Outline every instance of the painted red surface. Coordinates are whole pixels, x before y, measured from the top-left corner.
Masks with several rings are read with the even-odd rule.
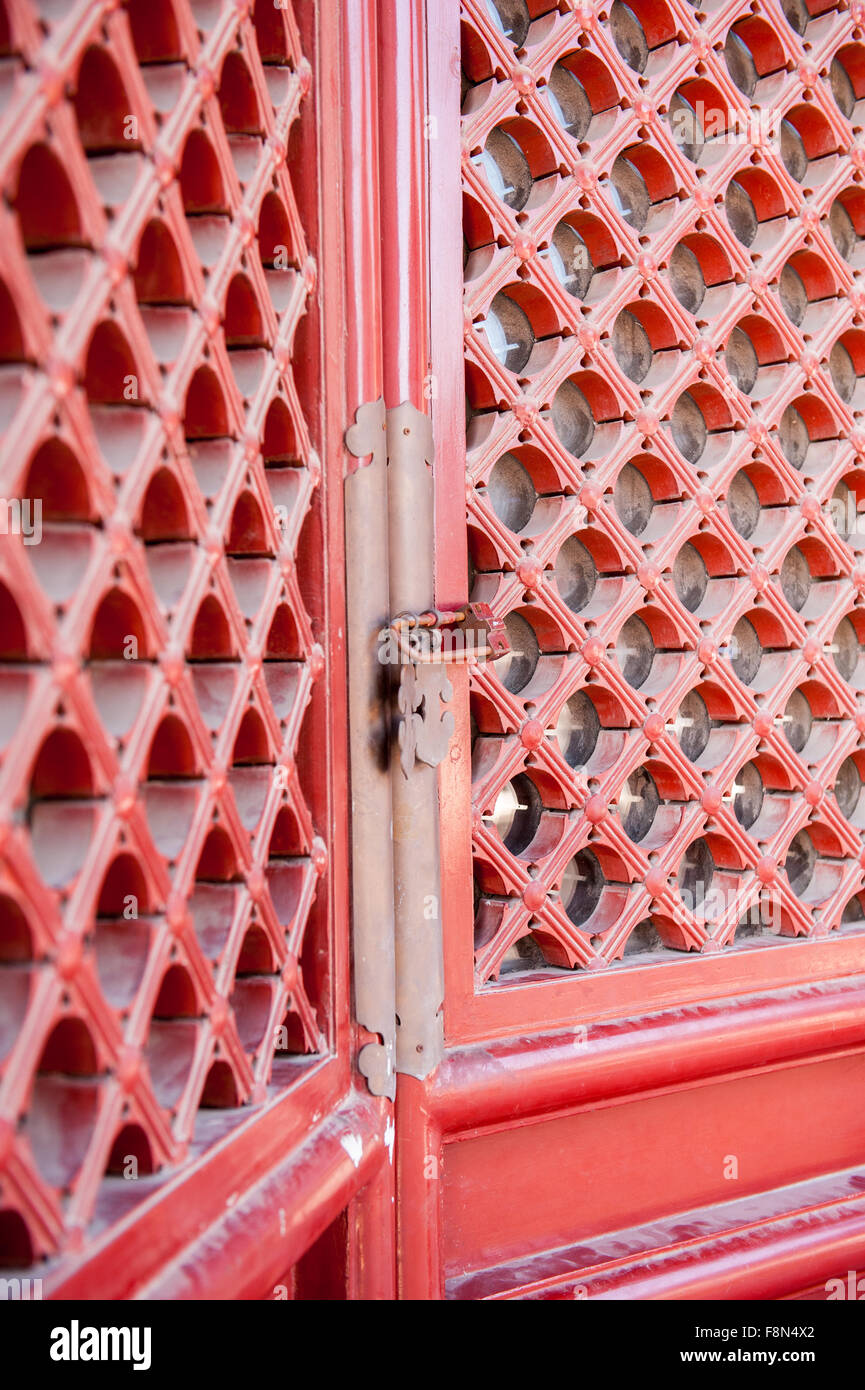
[[[4,1050],[0,1093],[2,1252],[5,1263],[38,1269],[48,1292],[73,1296],[295,1296],[292,1269],[367,1188],[371,1220],[357,1212],[348,1240],[377,1251],[381,1182],[388,1189],[381,1106],[353,1085],[350,1069],[341,479],[324,447],[343,430],[343,387],[367,395],[365,317],[354,320],[357,353],[332,351],[345,317],[341,195],[321,169],[339,143],[339,6],[75,3],[41,21],[36,5],[2,6],[4,234],[0,262],[4,309],[2,472],[5,495],[42,502],[42,543],[7,537],[1,558],[4,749],[0,780]],[[356,1292],[390,1290],[391,1240],[380,1261],[344,1255],[339,1278]]]
[[[862,882],[858,813],[840,793],[845,758],[858,759],[862,675],[859,667],[859,539],[833,520],[832,495],[859,494],[858,378],[844,380],[837,343],[856,345],[857,243],[839,235],[839,205],[857,206],[857,17],[829,7],[633,6],[631,20],[591,6],[440,6],[429,38],[433,355],[439,395],[430,403],[439,447],[439,603],[461,600],[465,581],[458,529],[465,518],[474,596],[532,629],[538,662],[526,681],[502,681],[501,667],[454,673],[457,735],[442,770],[446,1030],[452,1052],[427,1087],[405,1087],[440,1163],[442,1193],[432,1198],[403,1170],[404,1215],[417,1239],[418,1275],[405,1273],[414,1293],[439,1297],[781,1297],[861,1261],[861,1136],[854,1116],[861,1038]],[[775,142],[724,140],[693,157],[672,136],[670,113],[684,102],[721,111],[714,132],[735,135],[737,114],[788,114],[806,156],[804,169]],[[686,901],[678,875],[688,846],[709,845],[724,896],[712,912]],[[487,329],[504,293],[527,317],[535,344],[514,371]],[[550,251],[564,225],[580,231],[595,268],[589,292],[573,293]],[[569,450],[554,407],[563,383],[572,380],[589,402],[596,440]],[[646,835],[627,831],[622,792],[641,768],[658,787],[658,810]],[[706,701],[715,728],[704,756],[688,757],[676,720],[695,689]],[[594,750],[574,756],[561,713],[581,691],[592,701],[601,729]],[[627,679],[621,632],[631,616],[650,628],[657,653],[645,680]],[[604,879],[599,901],[569,914],[568,886],[577,855],[598,860]],[[519,183],[519,157],[498,181],[482,155],[498,131],[517,144],[532,193],[507,195]],[[743,615],[763,647],[758,675],[734,669],[730,634]],[[750,480],[760,505],[755,529],[737,526],[727,498],[735,478]],[[735,801],[743,767],[760,772],[765,813],[750,825]],[[642,227],[626,217],[620,158],[630,159],[650,209]],[[812,737],[797,751],[785,733],[797,688],[812,710]],[[692,307],[674,272],[689,251],[701,262],[705,303]],[[677,577],[685,548],[700,551],[708,582],[696,603]],[[699,452],[673,426],[687,392],[708,430]],[[652,497],[641,527],[616,493],[624,470]],[[789,850],[801,827],[817,849],[815,874],[800,885]],[[574,535],[595,562],[595,593],[580,594],[568,548]],[[585,124],[576,101],[572,136],[549,93],[568,94],[563,68],[581,84]],[[831,650],[843,614],[857,639],[845,675]],[[530,827],[506,843],[508,784]],[[803,462],[790,447],[792,404],[807,428],[809,447]],[[649,50],[643,67],[627,60],[635,15]],[[753,236],[736,221],[737,178],[753,208]],[[789,581],[798,546],[811,585],[805,599]],[[756,932],[743,931],[749,910],[769,892],[770,910]],[[754,64],[754,89],[741,89],[743,46]],[[750,381],[738,355],[748,338],[758,380]],[[499,461],[508,455],[523,467],[520,485]],[[525,321],[501,320],[518,347]],[[808,302],[791,305],[793,271]],[[451,232],[462,222],[464,267]],[[726,1156],[737,1155],[738,1177],[725,1176]],[[534,502],[519,514],[520,486]]]
[[[568,0],[322,0],[307,4],[80,1],[55,20],[26,0],[1,3],[0,493],[43,503],[41,544],[8,535],[0,549],[0,990],[0,1255],[43,1276],[48,1294],[85,1298],[808,1298],[865,1260],[865,1168],[860,1099],[865,1042],[863,562],[855,515],[863,484],[860,151],[865,58],[856,7],[668,3],[613,11]],[[351,987],[344,601],[343,499],[344,431],[359,405],[383,397],[430,413],[436,440],[436,603],[491,602],[535,667],[523,681],[500,664],[453,669],[455,736],[440,773],[446,1057],[425,1081],[400,1076],[396,1105],[370,1097],[357,1070]],[[750,105],[788,118],[784,149],[754,131],[687,156],[669,116],[701,102],[732,132]],[[685,899],[679,866],[704,843],[725,898],[713,913]],[[569,291],[550,252],[565,225],[589,248],[595,291]],[[645,768],[659,802],[642,838],[629,831],[627,788]],[[680,720],[696,690],[713,725],[706,750],[689,757]],[[567,741],[592,716],[562,717],[582,693],[597,714],[600,741],[579,758]],[[509,185],[481,157],[494,131],[512,139],[517,162]],[[596,438],[569,436],[567,381],[583,394]],[[746,619],[762,656],[755,675],[728,644]],[[644,641],[635,619],[652,635],[651,671],[637,681],[625,647]],[[749,822],[740,785],[754,769],[764,811]],[[798,694],[810,706],[811,738],[791,741]],[[746,934],[741,919],[763,899],[770,915]],[[708,306],[692,305],[694,260]],[[525,322],[529,354],[511,371]]]

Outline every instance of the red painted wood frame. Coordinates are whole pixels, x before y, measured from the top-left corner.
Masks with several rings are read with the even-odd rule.
[[[817,721],[837,722],[832,752],[798,767],[779,741],[771,744],[825,861],[844,861],[828,914],[783,893],[786,930],[802,938],[735,943],[735,921],[726,938],[685,920],[698,953],[677,951],[674,937],[622,963],[608,931],[574,932],[559,915],[544,935],[537,971],[477,974],[472,951],[472,838],[489,853],[488,808],[471,779],[470,685],[486,678],[455,670],[457,734],[441,776],[446,1058],[423,1083],[401,1076],[396,1104],[396,1238],[390,1106],[371,1099],[352,1065],[357,1039],[350,1019],[342,561],[343,432],[360,404],[383,396],[431,410],[436,435],[437,604],[450,608],[466,599],[466,435],[464,401],[467,346],[475,391],[487,373],[506,402],[519,397],[464,313],[459,232],[464,182],[477,197],[473,120],[485,103],[468,111],[465,154],[460,129],[460,7],[456,0],[332,0],[292,8],[300,50],[312,64],[294,143],[284,152],[317,277],[306,307],[303,350],[282,360],[297,383],[322,478],[311,509],[321,536],[319,605],[305,592],[315,637],[328,653],[309,742],[328,749],[328,779],[307,782],[314,829],[327,841],[322,890],[315,896],[325,1046],[294,1084],[262,1098],[212,1143],[176,1160],[127,1212],[101,1224],[63,1222],[74,1187],[56,1197],[55,1239],[46,1243],[46,1292],[71,1297],[789,1297],[862,1264],[865,1230],[859,1096],[864,1045],[862,939],[853,925],[839,932],[843,896],[862,887],[857,839],[826,794],[844,756],[855,756],[859,727],[856,683],[795,668],[812,695],[822,689]],[[486,5],[466,3],[467,42],[482,85],[486,54],[502,120],[539,122],[560,163],[529,171],[578,189],[619,244],[614,316],[579,317],[537,261],[534,224],[501,215],[501,239],[474,292],[532,282],[574,332],[562,336],[558,369],[605,380],[623,405],[619,443],[634,441],[629,460],[658,452],[653,502],[682,504],[671,530],[681,543],[687,508],[699,500],[711,530],[728,466],[703,478],[663,435],[664,411],[642,400],[610,343],[643,342],[638,329],[615,336],[617,313],[629,311],[656,353],[677,353],[672,381],[693,387],[701,413],[719,398],[741,424],[748,419],[735,353],[725,351],[733,328],[763,313],[777,335],[752,345],[760,372],[781,342],[786,375],[767,424],[747,436],[772,466],[751,467],[759,500],[787,511],[761,562],[722,525],[752,616],[762,587],[772,598],[785,652],[810,631],[776,598],[784,549],[801,540],[807,564],[816,526],[825,571],[839,588],[815,629],[817,643],[834,641],[828,618],[853,615],[861,586],[856,552],[826,530],[824,507],[839,478],[858,497],[856,423],[822,358],[778,315],[776,287],[788,256],[809,299],[815,237],[837,303],[817,341],[828,362],[835,329],[855,367],[854,281],[823,223],[838,198],[855,233],[859,222],[844,109],[828,107],[821,66],[857,42],[858,15],[812,7],[799,35],[774,0],[742,41],[767,73],[776,46],[791,93],[794,119],[807,91],[823,120],[800,122],[804,154],[838,163],[806,207],[788,169],[741,185],[762,223],[783,220],[766,267],[748,260],[723,212],[696,206],[710,220],[730,272],[728,302],[717,342],[666,287],[667,258],[688,210],[640,247],[603,184],[618,153],[639,142],[663,156],[677,191],[691,191],[686,157],[673,147],[657,115],[699,64],[709,66],[726,111],[736,99],[717,55],[751,6],[723,5],[698,23],[678,0],[649,34],[656,111],[618,50],[600,10],[529,0],[540,25],[523,60]],[[150,102],[135,72],[175,50],[144,50],[136,63],[125,11],[81,3],[72,18],[98,36],[105,19],[124,81],[137,93],[148,198],[173,187],[199,105],[209,101],[238,25],[253,57],[278,6],[225,5],[212,31],[200,31],[187,4],[152,8],[179,15],[177,40],[187,61],[180,114],[158,137]],[[132,199],[120,232],[131,240],[113,258],[57,73],[76,77],[86,43],[63,28],[43,40],[25,3],[9,3],[5,51],[33,69],[6,111],[3,146],[11,199],[31,139],[24,103],[36,98],[41,144],[55,120],[77,180],[88,189],[87,250],[99,252],[98,288],[111,271],[121,296],[141,207]],[[597,667],[631,716],[615,774],[594,787],[573,781],[569,834],[626,865],[635,901],[644,880],[667,930],[671,887],[627,846],[610,811],[634,764],[666,758],[695,793],[666,725],[677,712],[640,707],[581,618],[555,609],[574,649],[545,652]],[[699,638],[664,565],[629,540],[604,500],[623,451],[599,459],[592,474],[562,455],[546,424],[525,412],[580,502],[622,560],[623,591],[609,610],[619,624],[643,587],[648,620],[661,604],[677,633],[668,644],[694,661]],[[609,138],[576,153],[544,107],[537,80],[577,49],[614,79],[618,115]],[[48,352],[54,331],[32,301],[17,315],[37,343],[13,344],[8,361],[35,372],[37,394],[79,398],[87,362]],[[44,1189],[28,1167],[16,1089],[23,1095],[38,1059],[14,1067],[4,1096],[4,1205],[18,1186],[37,1208]],[[782,839],[751,861],[726,804],[735,759],[724,764],[725,781],[700,783],[691,817],[717,817],[743,862],[770,886],[786,865]],[[804,491],[772,435],[788,405],[798,406],[809,442],[838,441],[831,461]],[[527,560],[518,605],[529,615],[550,606],[529,551],[521,557],[500,530],[495,602],[514,607],[514,581],[508,577]],[[741,748],[774,738],[774,709],[728,679]],[[536,879],[510,854],[508,891],[530,932],[548,911],[544,867]],[[48,930],[42,974],[75,981],[91,944]],[[259,223],[238,190],[227,211],[238,243],[255,241]],[[507,755],[541,748],[531,717],[503,729]],[[470,512],[490,518],[476,485],[489,461],[470,460]],[[135,1080],[108,1033],[108,1077]],[[527,271],[495,280],[527,225],[518,258]],[[136,801],[137,779],[115,778],[115,801]],[[174,429],[169,401],[152,402],[161,429]],[[305,70],[295,51],[290,89],[299,96]],[[227,1013],[207,995],[207,1029]],[[562,973],[559,949],[576,954],[579,969]],[[656,299],[659,316],[639,318],[639,303]],[[727,181],[712,171],[712,207]],[[497,700],[513,717],[518,689]],[[220,566],[221,541],[201,529]],[[811,147],[833,131],[839,149]],[[813,386],[825,410],[802,404]]]
[[[635,10],[650,52],[644,81],[597,6],[528,2],[529,35],[515,38],[525,7],[440,0],[415,17],[400,6],[405,36],[426,27],[427,97],[425,113],[430,248],[413,266],[402,246],[389,249],[402,277],[389,302],[404,305],[430,269],[430,354],[400,346],[399,396],[430,403],[436,439],[437,605],[454,608],[466,599],[467,502],[475,569],[499,611],[534,620],[538,647],[582,675],[554,677],[560,701],[592,679],[620,692],[626,718],[601,713],[601,725],[621,726],[630,756],[585,785],[556,748],[548,689],[508,701],[489,675],[454,669],[456,735],[441,774],[446,1061],[425,1084],[401,1077],[397,1114],[400,1291],[408,1297],[789,1297],[863,1260],[863,1145],[856,1117],[863,1065],[862,850],[856,816],[838,839],[833,785],[840,765],[861,743],[860,666],[842,682],[822,657],[843,614],[857,615],[862,580],[855,536],[845,545],[828,507],[838,480],[855,479],[861,438],[828,364],[833,343],[855,330],[855,276],[840,256],[827,217],[855,183],[858,151],[827,80],[857,49],[859,15],[810,4],[799,34],[779,4],[707,6],[697,19],[687,2]],[[729,130],[739,96],[723,52],[733,30],[761,75],[786,66],[788,91],[772,97],[803,130],[809,197],[779,158],[760,151],[766,184],[748,194],[759,226],[780,217],[754,257],[725,214],[724,192],[747,157],[732,140],[700,184],[661,116],[672,101],[717,100]],[[488,823],[500,788],[520,770],[534,780],[544,810],[569,811],[570,853],[590,843],[626,884],[628,929],[649,920],[655,948],[623,958],[622,912],[576,933],[560,913],[563,856],[523,847],[508,860]],[[807,626],[781,605],[777,640],[761,629],[766,648],[785,647],[783,680],[755,688],[717,673],[736,619],[776,600],[786,550],[801,539],[811,577],[835,577],[837,606]],[[791,790],[782,835],[743,841],[729,786],[746,759],[790,761],[782,720],[790,692],[801,686],[835,723],[830,756],[805,753],[795,772],[765,784]],[[684,845],[700,833],[745,848],[717,861],[738,868],[732,914],[677,938],[667,922]],[[675,718],[684,690],[719,681],[730,693],[711,714],[732,721],[738,756],[688,773],[686,790],[668,785],[683,764]],[[539,936],[542,959],[503,976],[476,973],[496,944],[472,951],[472,879],[486,856],[492,865],[479,887]],[[692,829],[634,859],[616,802],[633,768],[647,762]],[[616,626],[643,603],[649,629],[661,609],[681,619],[676,638],[656,628],[656,647],[681,651],[676,672],[635,704],[616,657]],[[708,560],[708,577],[731,575],[732,609],[681,610],[670,546],[718,527],[737,559]],[[571,530],[588,550],[599,535],[614,541],[616,560],[595,547],[595,570],[626,576],[604,614],[562,602],[555,550]],[[547,541],[540,524],[515,537],[490,499],[490,464],[513,448],[540,501],[556,493],[561,511]],[[670,254],[685,235],[704,252],[699,233],[721,251],[724,307],[705,322],[676,297],[669,275]],[[582,240],[614,285],[587,313],[555,278],[550,250],[557,219],[598,224]],[[785,263],[802,269],[814,255],[836,276],[834,314],[804,344],[779,300]],[[597,420],[619,419],[615,441],[578,462],[550,427],[550,405],[564,378],[582,387]],[[760,503],[786,507],[782,541],[751,550],[727,519],[724,496],[737,470],[757,479]],[[615,479],[625,460],[642,467],[656,504],[677,503],[645,552],[615,512]],[[667,173],[633,161],[650,201],[671,197],[668,218],[651,237],[629,224],[611,166],[639,147],[652,149]],[[669,436],[676,398],[690,388],[712,430],[734,430],[722,459],[692,463]],[[754,332],[762,315],[779,341],[755,345],[759,372],[785,362],[772,407],[754,413],[729,334]],[[788,845],[806,824],[833,868],[832,888],[803,902],[790,888]],[[502,292],[523,312],[499,323],[556,348],[512,372],[483,331]],[[776,432],[790,400],[811,418],[810,439],[833,437],[832,450],[798,474]],[[482,150],[495,127],[520,148],[515,168],[547,186],[522,212],[511,166],[487,178]],[[626,308],[653,355],[671,366],[636,391],[615,325]],[[591,129],[573,138],[548,95],[557,63],[578,80]],[[767,886],[779,899],[780,932],[736,939],[737,920]],[[501,740],[493,777],[472,772],[471,691],[488,704],[474,727]],[[422,202],[404,164],[394,223]],[[478,436],[466,460],[466,381]],[[580,524],[562,522],[568,499],[584,508]],[[812,119],[828,132],[819,152],[810,135]],[[404,103],[417,102],[416,78],[404,80]],[[825,399],[833,427],[814,425]],[[815,561],[814,535],[831,562]],[[617,242],[605,253],[598,225]]]
[[[183,0],[78,3],[40,27],[35,5],[13,0],[0,7],[7,99],[2,115],[6,231],[0,269],[4,292],[4,483],[9,497],[40,495],[52,554],[72,566],[75,537],[100,559],[74,593],[10,536],[3,547],[3,699],[28,682],[24,719],[3,756],[3,1001],[26,1014],[0,1065],[3,1261],[40,1277],[46,1298],[391,1298],[394,1284],[392,1123],[355,1072],[350,986],[343,513],[344,424],[359,403],[381,393],[376,136],[377,21],[372,3],[190,5]],[[111,692],[93,708],[88,681],[125,666],[118,656],[146,657],[147,711],[175,706],[154,742]],[[189,558],[197,584],[204,555],[218,583],[185,641],[187,601],[147,573],[165,554]],[[146,909],[147,969],[130,996],[120,1000],[109,945],[120,930],[128,966],[138,906]],[[81,871],[60,875],[62,841],[87,805],[103,818]],[[219,663],[196,667],[196,659],[231,661],[232,680],[259,713],[247,724],[242,705],[218,706]],[[190,790],[198,808],[172,849],[160,837]],[[130,598],[95,612],[104,562]],[[123,431],[143,421],[146,445],[117,462]],[[182,1103],[167,1098],[160,1079],[170,1060],[182,1073]],[[234,917],[210,923],[204,909],[219,893],[232,895]],[[229,424],[205,419],[221,391],[235,413]],[[269,615],[282,582],[286,619],[275,637]],[[258,777],[267,809],[252,809],[242,787]],[[233,635],[222,648],[213,603],[227,612]],[[125,848],[101,886],[113,834]],[[266,748],[235,731],[268,728]],[[66,829],[37,843],[59,811]],[[143,650],[114,650],[129,629]],[[159,486],[145,492],[155,447]],[[271,676],[282,725],[261,682]],[[251,564],[265,590],[243,588]]]

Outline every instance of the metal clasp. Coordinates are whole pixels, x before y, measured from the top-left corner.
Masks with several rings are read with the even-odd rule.
[[[388,645],[387,661],[391,664],[468,663],[473,661],[496,660],[510,651],[510,644],[503,620],[495,616],[487,603],[471,603],[454,612],[428,610],[420,614],[403,613],[394,618],[384,634]]]

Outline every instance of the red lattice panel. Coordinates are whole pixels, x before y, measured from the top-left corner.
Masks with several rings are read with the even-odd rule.
[[[865,50],[861,6],[794,0],[692,6],[681,0],[596,5],[535,0],[464,0],[463,15],[463,153],[468,519],[474,593],[508,620],[514,654],[475,671],[472,684],[476,984],[550,966],[591,969],[862,928],[865,726],[864,502],[865,198],[862,181]]]
[[[298,765],[304,717],[323,686],[324,659],[303,597],[318,560],[305,525],[321,474],[292,371],[293,344],[316,278],[298,210],[287,141],[311,82],[290,5],[248,0],[82,0],[64,5],[7,0],[0,7],[3,203],[0,229],[2,493],[9,518],[21,523],[0,552],[2,760],[0,764],[0,989],[3,998],[0,1085],[0,1255],[12,1264],[77,1246],[85,1229],[152,1192],[157,1175],[225,1131],[233,1113],[296,1078],[304,1055],[325,1051],[326,1018],[301,959],[311,929],[324,921],[327,858]]]

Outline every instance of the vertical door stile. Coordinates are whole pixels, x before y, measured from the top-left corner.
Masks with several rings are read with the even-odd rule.
[[[444,610],[464,603],[469,595],[466,532],[466,457],[462,200],[461,169],[464,157],[461,130],[461,45],[459,0],[436,6],[435,21],[427,26],[428,104],[423,119],[429,170],[429,231],[431,363],[428,390],[436,446],[435,539],[436,605]],[[451,674],[455,728],[449,754],[438,769],[441,806],[453,809],[441,820],[442,912],[445,967],[445,1037],[449,1043],[458,1033],[466,1002],[473,994],[472,952],[465,947],[461,925],[473,920],[471,828],[471,736],[469,706],[469,665],[455,664]]]
[[[378,1102],[388,1159],[352,1205],[348,1231],[348,1290],[350,1298],[393,1298],[395,1289],[394,1152],[395,1036],[392,823],[386,669],[380,662],[376,636],[387,623],[390,610],[387,561],[387,478],[382,366],[382,330],[378,134],[378,45],[377,0],[353,0],[341,9],[342,91],[333,95],[342,104],[343,140],[339,170],[343,193],[343,236],[345,252],[344,332],[333,352],[345,350],[345,421],[355,421],[347,440],[358,439],[356,456],[342,449],[345,478],[346,612],[348,656],[350,819],[354,1015],[357,1021],[358,1066]]]
[[[431,608],[434,601],[433,557],[434,553],[433,474],[418,451],[418,436],[429,433],[429,311],[427,171],[425,37],[431,17],[423,0],[380,0],[380,117],[381,123],[384,343],[384,381],[393,449],[389,469],[391,612]],[[401,1297],[437,1297],[439,1257],[436,1234],[437,1183],[428,1178],[426,1159],[429,1149],[423,1117],[424,1078],[443,1053],[443,977],[437,769],[417,762],[407,777],[394,756],[394,893],[396,906],[397,1064],[398,1267]],[[407,450],[402,449],[408,429],[415,432]]]
[[[388,774],[389,732],[387,725],[385,669],[379,662],[376,635],[387,624],[389,616],[386,445],[382,380],[376,82],[376,17],[374,0],[358,0],[343,13],[346,90],[345,227],[347,294],[347,419],[354,420],[346,435],[345,473],[346,561],[352,845],[352,909],[354,933],[354,990],[357,1021],[370,1037],[360,1051],[359,1065],[373,1093],[393,1097],[394,1037],[394,989],[390,779]]]
[[[388,407],[389,578],[392,614],[429,609],[433,603],[434,524],[431,432],[424,394],[428,363],[428,289],[426,267],[426,162],[419,114],[425,109],[424,4],[383,0],[380,9],[381,190],[383,307],[387,330],[383,340],[385,396]],[[393,766],[397,1070],[425,1077],[441,1058],[443,982],[439,878],[437,776],[435,768],[418,760],[405,774],[394,756]],[[404,736],[413,720],[414,668],[401,665],[399,702],[404,708]],[[426,692],[431,706],[436,693]]]

